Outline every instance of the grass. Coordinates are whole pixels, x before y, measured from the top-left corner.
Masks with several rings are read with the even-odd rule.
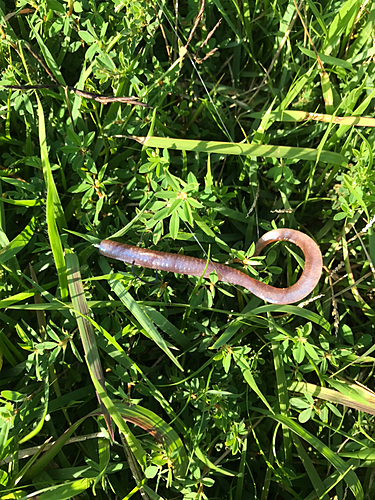
[[[0,499],[130,499],[357,499],[373,499],[375,395],[373,391],[374,337],[373,281],[375,256],[373,147],[375,142],[373,110],[375,94],[373,62],[374,2],[353,0],[320,2],[215,0],[180,2],[47,0],[46,2],[0,3],[0,147],[0,320]],[[308,233],[320,246],[324,261],[323,275],[311,298],[301,305],[268,305],[248,292],[224,283],[161,272],[155,285],[152,270],[136,269],[148,285],[136,279],[127,265],[101,257],[94,245],[106,238],[225,263],[250,258],[259,235],[275,227],[288,227]],[[283,288],[296,282],[303,260],[295,249],[279,242],[247,271],[259,279]],[[130,99],[149,105],[144,107],[104,98],[94,100],[89,93]],[[40,85],[34,90],[7,87]]]

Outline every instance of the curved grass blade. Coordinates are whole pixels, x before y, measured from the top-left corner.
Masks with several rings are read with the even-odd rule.
[[[21,250],[25,247],[35,233],[36,223],[36,219],[37,218],[33,217],[28,224],[21,233],[14,238],[10,243],[0,250],[0,265],[5,263],[12,258]]]
[[[284,366],[284,358],[280,343],[274,339],[271,340],[273,360],[276,379],[276,388],[275,388],[278,401],[279,411],[283,416],[288,416],[290,404],[287,388],[286,376]],[[292,464],[292,446],[291,433],[288,427],[283,425],[282,427],[283,443],[284,459],[286,464]],[[269,330],[270,334],[274,337],[277,331],[277,326],[271,314],[268,312]]]
[[[41,430],[44,424],[45,419],[47,415],[48,410],[49,396],[49,380],[44,380],[44,395],[41,406],[39,411],[40,415],[39,421],[31,431],[25,436],[19,440],[19,444],[21,444],[28,441],[37,435]]]
[[[176,477],[186,477],[187,469],[188,462],[185,448],[181,440],[177,434],[166,422],[153,412],[137,405],[129,405],[122,403],[115,403],[114,407],[124,420],[132,423],[140,427],[164,445],[167,456],[176,472]],[[45,469],[50,462],[67,442],[72,435],[86,418],[95,417],[102,413],[99,411],[94,411],[77,421],[68,429],[64,433],[38,461],[33,466],[24,476],[28,479],[34,477]]]
[[[103,349],[118,362],[123,364],[127,369],[131,364],[142,378],[152,395],[175,423],[181,431],[185,433],[186,429],[182,422],[175,413],[171,405],[163,395],[151,382],[140,368],[129,358],[124,350],[108,332],[92,318],[86,315],[82,315],[103,336],[103,345],[100,347]],[[61,302],[54,297],[27,276],[27,275],[21,274],[26,281],[30,282],[49,303],[37,304],[31,304],[12,306],[13,303],[33,296],[37,292],[32,292],[28,294],[19,294],[21,297],[15,296],[11,300],[5,299],[0,302],[3,306],[9,309],[34,310],[57,310],[66,317],[70,319],[70,314],[69,310],[73,309],[74,313],[80,315],[81,313],[76,309],[74,310],[72,304]],[[104,303],[103,301],[88,301],[89,308],[101,306],[121,307],[123,302],[117,301],[109,301]],[[198,373],[211,363],[211,359],[205,364],[194,374]],[[114,276],[112,273],[108,278]],[[105,343],[104,338],[109,343]],[[186,380],[190,379],[190,375]]]
[[[173,428],[157,415],[148,409],[135,405],[128,405],[124,403],[115,403],[115,406],[124,418],[128,421],[140,427],[151,434],[158,442],[164,445],[168,457],[171,461],[177,477],[185,477],[187,473],[188,460],[185,448],[180,438]]]
[[[254,309],[250,312],[240,316],[232,323],[231,327],[227,328],[221,336],[216,341],[210,349],[218,349],[231,340],[238,330],[237,326],[249,318],[254,319],[255,316],[265,313],[274,312],[294,314],[295,316],[299,316],[318,325],[328,331],[330,331],[330,323],[324,318],[313,312],[293,305],[264,305],[266,306],[261,306]]]
[[[252,310],[250,314],[261,314],[267,312],[278,312],[292,314],[303,318],[316,324],[324,329],[329,332],[331,327],[329,322],[323,317],[309,310],[292,305],[282,305],[284,306],[276,305],[264,305],[266,306],[261,306]]]
[[[108,396],[101,386],[98,380],[96,380],[94,375],[89,368],[91,377],[95,386],[97,392],[106,409],[117,426],[120,432],[120,436],[123,446],[124,451],[129,467],[136,482],[138,485],[142,480],[142,472],[146,467],[146,454],[141,445],[137,439],[130,430],[128,426],[114,405],[113,401]],[[144,493],[143,489],[141,489],[142,497],[146,500],[151,500]],[[142,467],[142,471],[139,468],[138,464]]]

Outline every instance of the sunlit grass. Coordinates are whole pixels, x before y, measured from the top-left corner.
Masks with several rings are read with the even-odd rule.
[[[372,379],[374,326],[373,287],[375,250],[374,233],[374,97],[372,36],[375,8],[371,2],[240,2],[218,0],[152,4],[143,0],[89,3],[52,1],[0,7],[1,65],[0,123],[0,320],[1,411],[0,416],[0,499],[135,498],[227,499],[260,498],[345,500],[375,497],[372,478],[374,399]],[[218,281],[164,273],[154,285],[149,271],[104,259],[94,245],[109,237],[128,243],[235,265],[253,258],[253,244],[264,231],[286,226],[309,234],[321,248],[325,268],[317,290],[303,305],[267,305],[242,289]],[[304,260],[291,245],[276,244],[247,273],[280,288],[296,283]],[[106,103],[93,95],[123,98]],[[127,106],[133,98],[149,106]]]

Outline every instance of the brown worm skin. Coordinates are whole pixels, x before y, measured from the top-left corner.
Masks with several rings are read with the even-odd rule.
[[[319,281],[322,271],[322,256],[318,245],[308,236],[298,231],[290,229],[275,229],[264,234],[257,242],[255,248],[255,255],[259,255],[263,248],[274,241],[286,241],[296,244],[302,251],[305,258],[305,265],[301,276],[295,284],[287,288],[277,288],[261,282],[238,270],[222,264],[209,262],[207,266],[206,260],[183,255],[145,249],[109,240],[103,240],[98,247],[101,254],[107,257],[147,268],[200,277],[208,265],[203,277],[208,278],[211,272],[216,271],[219,280],[244,287],[261,299],[274,304],[291,304],[299,301],[306,297],[315,287]]]

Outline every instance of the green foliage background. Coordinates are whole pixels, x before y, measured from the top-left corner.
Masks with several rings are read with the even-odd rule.
[[[206,0],[204,6],[196,0],[183,2],[24,0],[0,3],[0,247],[0,358],[0,499],[110,498],[255,499],[374,498],[372,474],[375,401],[372,389],[374,314],[372,303],[375,245],[372,223],[374,200],[374,83],[374,1],[300,2],[288,1]],[[93,245],[110,236],[127,243],[224,262],[249,258],[258,267],[247,267],[250,275],[283,288],[297,281],[303,261],[297,249],[280,243],[269,250],[264,258],[252,259],[253,244],[263,232],[276,227],[297,228],[313,237],[322,250],[325,268],[313,301],[304,307],[267,305],[248,292],[223,283],[164,273],[154,285],[151,270],[136,270],[148,285],[136,279],[127,265],[102,258]],[[133,106],[117,102],[105,105],[73,93],[68,87],[110,96],[134,97],[150,107]],[[33,91],[3,86],[52,85]],[[149,136],[147,147],[139,142]]]

